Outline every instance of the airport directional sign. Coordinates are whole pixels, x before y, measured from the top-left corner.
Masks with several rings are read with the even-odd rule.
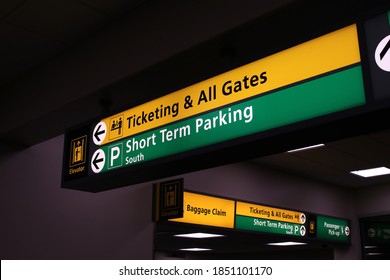
[[[275,92],[285,87],[299,83],[309,83],[321,75],[341,72],[349,67],[359,65],[361,60],[356,25],[351,25],[288,49],[240,67],[180,90],[101,120],[99,126],[104,122],[108,132],[101,144],[106,144],[160,127],[230,105],[239,102]],[[338,103],[336,96],[328,96],[327,92],[321,91],[321,95],[325,95],[328,100]],[[319,98],[310,95],[314,92],[306,92],[304,99]],[[361,79],[360,76],[353,79]],[[359,90],[356,95],[360,94]]]
[[[189,192],[184,192],[183,211],[184,213],[182,218],[171,219],[171,221],[177,222],[211,226],[216,227],[220,227],[234,229],[235,206],[235,202],[236,201],[217,197]]]
[[[213,227],[219,227],[243,231],[249,231],[258,233],[282,235],[311,240],[320,240],[328,242],[343,243],[350,243],[351,233],[351,225],[349,220],[345,219],[310,213],[294,210],[231,199],[205,194],[201,194],[188,191],[184,191],[183,201],[182,205],[183,209],[183,216],[179,218],[169,219],[170,222],[186,223],[191,224]]]
[[[123,168],[130,168],[156,160],[167,159],[178,154],[184,155],[188,153],[212,146],[216,147],[221,143],[238,139],[300,122],[365,105],[366,101],[356,24],[351,25],[251,63],[136,107],[99,120],[67,134],[65,138],[63,180],[63,187],[72,189],[72,184],[82,177],[91,177]],[[118,187],[119,183],[113,181],[103,187],[94,189],[89,187],[83,190],[98,191]],[[81,150],[72,146],[74,141],[80,138],[86,139]],[[83,159],[75,169],[72,163],[75,157],[81,155]]]
[[[330,217],[321,215],[317,215],[317,232],[316,234],[318,239],[335,241],[344,242],[350,242],[351,227],[349,221],[345,219]]]
[[[305,213],[291,210],[243,202],[237,201],[236,206],[236,213],[235,228],[237,229],[263,232],[268,233],[283,234],[303,237],[306,236],[306,225],[307,219]]]
[[[306,229],[305,225],[296,224],[292,223],[263,219],[243,216],[238,215],[237,217],[236,215],[235,226],[236,229],[252,231],[256,231],[260,232],[278,234],[296,236],[302,237],[306,236]]]

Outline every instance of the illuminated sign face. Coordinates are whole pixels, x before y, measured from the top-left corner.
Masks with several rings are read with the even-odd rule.
[[[348,220],[326,216],[263,205],[221,198],[188,192],[184,192],[183,218],[170,219],[169,221],[208,226],[214,227],[218,227],[262,233],[292,236],[300,238],[310,238],[328,241],[344,242],[346,243],[350,242],[351,227]]]
[[[306,220],[306,216],[304,213],[283,209],[277,208],[261,205],[254,204],[241,202],[237,202],[237,209],[236,211],[237,215],[252,217],[285,222],[289,222],[299,224],[305,224]]]
[[[108,132],[101,135],[100,139],[107,135],[101,142],[102,144],[91,159],[92,165],[100,159],[101,167],[92,170],[98,173],[155,159],[240,137],[357,106],[365,103],[356,27],[353,25],[239,68],[121,113],[103,120],[96,125],[95,130],[99,131],[99,127],[106,127]],[[335,71],[328,75],[317,77],[330,71]]]
[[[229,200],[210,196],[202,195],[188,192],[184,192],[184,200],[183,207],[184,213],[183,218],[174,219],[170,221],[204,225],[219,227],[229,228],[233,229],[234,227],[235,204],[234,200]]]
[[[360,62],[360,56],[356,26],[353,25],[259,60],[191,86],[139,106],[102,120],[106,125],[108,132],[102,144],[104,144],[134,135],[178,121],[238,102],[269,93],[289,85],[307,81],[325,73],[345,68]],[[323,99],[331,100],[335,103],[339,102],[335,95],[317,88],[318,94],[311,92],[316,99],[319,95]],[[311,95],[306,92],[304,99],[312,99]],[[327,81],[327,83],[337,83],[337,81]],[[293,99],[300,99],[294,95]],[[323,114],[318,111],[318,115]]]
[[[325,240],[338,241],[349,241],[351,231],[350,226],[347,220],[337,218],[329,217],[318,215],[317,218],[317,238]]]
[[[237,202],[236,207],[236,217],[235,224],[237,229],[280,234],[299,236],[306,236],[306,214],[301,212],[294,211],[249,203]]]
[[[344,28],[209,79],[199,83],[99,121],[90,126],[89,145],[86,175],[95,175],[183,153],[246,136],[252,135],[276,128],[360,106],[365,104],[365,98],[356,25],[352,25]],[[72,176],[66,175],[65,180],[70,181]],[[65,145],[72,145],[67,139]]]

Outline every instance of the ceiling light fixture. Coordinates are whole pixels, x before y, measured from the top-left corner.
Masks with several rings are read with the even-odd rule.
[[[377,252],[379,253],[368,253],[365,255],[374,256],[378,256],[383,254],[381,253]]]
[[[192,238],[212,238],[221,237],[225,237],[225,235],[216,234],[206,233],[202,233],[198,232],[200,233],[194,233],[182,234],[178,234],[174,235],[175,237]]]
[[[390,169],[386,167],[379,167],[375,168],[366,169],[351,171],[351,173],[359,176],[367,178],[370,177],[385,175],[390,174]]]
[[[287,153],[292,153],[302,151],[316,148],[324,146],[324,144],[320,143],[322,144],[318,144],[304,147],[300,148],[287,151]]]
[[[364,246],[365,249],[369,249],[378,248],[378,246]]]
[[[307,245],[307,243],[297,242],[276,242],[274,243],[268,243],[265,245],[274,246],[294,246],[303,245]]]
[[[179,250],[182,251],[186,251],[197,252],[206,251],[210,251],[213,249],[205,248],[183,248]]]

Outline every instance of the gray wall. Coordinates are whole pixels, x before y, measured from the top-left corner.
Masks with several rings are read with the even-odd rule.
[[[153,259],[153,225],[151,221],[152,199],[152,182],[94,194],[62,189],[60,188],[62,161],[63,135],[0,159],[0,212],[1,222],[0,259]],[[238,163],[183,175],[186,187],[191,190],[294,209],[352,219],[352,246],[335,248],[335,259],[361,259],[360,240],[358,230],[358,217],[379,213],[390,213],[390,187],[386,185],[356,190],[349,190],[293,176],[246,163]]]
[[[153,226],[151,222],[152,192],[150,184],[139,185],[96,194],[60,189],[62,163],[63,135],[9,156],[0,162],[0,175],[1,239],[0,253],[1,259],[152,259]]]

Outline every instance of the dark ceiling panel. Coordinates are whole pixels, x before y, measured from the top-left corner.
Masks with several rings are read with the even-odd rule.
[[[37,66],[43,61],[64,50],[65,46],[57,41],[51,40],[40,35],[6,22],[0,22],[0,33],[1,37],[0,52],[0,57],[19,64],[27,66]]]
[[[148,1],[149,0],[109,0],[111,1],[103,0],[78,0],[78,2],[83,3],[88,6],[93,7],[98,10],[110,15],[117,16],[122,15],[144,3]]]
[[[364,168],[375,167],[379,164],[386,165],[390,166],[390,142],[380,141],[375,140],[377,134],[372,134],[346,139],[330,144],[330,146],[339,151],[344,153],[352,159],[356,159],[356,161],[362,160],[365,161],[365,166],[357,166],[357,168]],[[381,136],[377,137],[384,137],[387,133],[387,137],[389,137],[389,133],[381,132]]]
[[[18,8],[26,0],[1,0],[0,3],[0,19],[5,16],[6,16],[13,11],[13,10]]]
[[[287,173],[290,173],[305,177],[314,179],[339,186],[348,187],[361,187],[384,183],[390,181],[390,176],[380,176],[369,178],[363,178],[349,173],[355,170],[383,166],[390,167],[390,150],[387,145],[380,143],[374,139],[379,138],[383,140],[390,139],[390,130],[370,134],[370,136],[364,135],[332,142],[326,143],[324,147],[293,153],[281,153],[259,158],[253,161],[254,163],[277,169]],[[390,144],[390,141],[386,143]]]
[[[311,164],[315,164],[320,165],[321,168],[325,168],[329,167],[343,171],[349,171],[354,170],[359,167],[366,164],[365,160],[361,159],[354,154],[346,153],[340,150],[333,149],[330,145],[326,144],[324,147],[295,153],[291,153],[292,156],[299,157],[306,160],[311,162]]]
[[[78,1],[58,0],[54,1],[40,0],[29,1],[21,0],[2,0],[0,3],[0,36],[1,40],[0,49],[0,58],[2,67],[0,73],[0,86],[16,80],[21,74],[41,65],[46,61],[65,51],[70,44],[73,44],[101,28],[105,24],[110,22],[118,16],[128,12],[147,1],[145,0],[114,0],[110,1],[98,0],[88,0]]]
[[[28,68],[22,65],[8,61],[0,59],[0,85],[2,82],[7,83],[5,82],[10,82],[17,76],[18,76],[28,69]],[[1,92],[0,95],[1,97]]]
[[[11,23],[36,33],[58,41],[70,44],[75,42],[88,35],[92,32],[100,28],[110,20],[108,16],[96,10],[77,2],[64,0],[49,1],[41,0],[28,1],[18,9],[8,16],[6,20]]]

